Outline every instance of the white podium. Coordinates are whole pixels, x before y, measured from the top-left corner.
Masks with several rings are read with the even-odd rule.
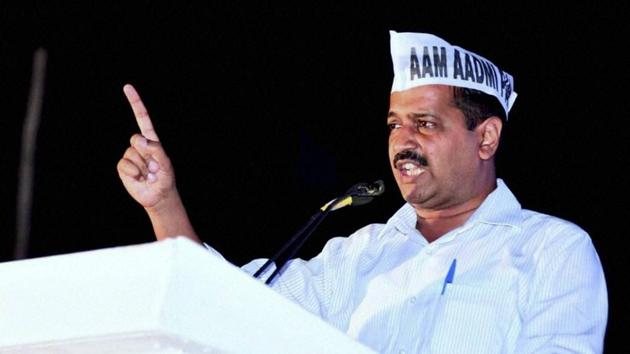
[[[200,246],[182,237],[159,242],[4,263],[0,263],[0,354],[77,353],[346,353],[374,353],[367,348],[273,291],[240,270],[211,254]]]

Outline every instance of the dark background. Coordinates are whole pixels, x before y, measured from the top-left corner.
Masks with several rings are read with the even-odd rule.
[[[119,182],[115,167],[137,126],[121,89],[125,82],[134,83],[145,101],[161,139],[177,170],[178,186],[199,235],[237,264],[272,253],[323,204],[356,182],[384,179],[389,192],[367,206],[342,210],[327,219],[302,251],[302,257],[312,257],[333,235],[346,235],[367,223],[384,222],[402,203],[388,165],[385,118],[392,76],[388,30],[430,32],[488,58],[513,75],[518,98],[505,131],[499,159],[499,173],[525,207],[571,220],[589,231],[606,271],[610,301],[607,352],[615,352],[622,342],[624,320],[629,316],[626,247],[628,209],[626,203],[627,177],[621,171],[628,161],[628,100],[625,85],[629,78],[627,9],[600,5],[491,8],[434,4],[349,6],[313,4],[274,5],[231,2],[193,5],[178,1],[139,1],[123,4],[89,1],[75,3],[0,1],[0,247],[0,261],[12,260],[15,230],[15,200],[21,130],[29,87],[33,51],[40,46],[49,51],[45,99],[38,138],[30,255],[36,257],[153,241],[152,229],[142,209],[132,201]]]

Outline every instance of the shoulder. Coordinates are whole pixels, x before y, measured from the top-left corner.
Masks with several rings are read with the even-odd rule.
[[[546,214],[525,209],[521,210],[523,215],[522,232],[527,241],[540,252],[550,255],[565,253],[577,249],[575,248],[594,250],[590,235],[582,228],[573,222],[557,217]]]
[[[380,224],[376,223],[367,225],[359,229],[347,237],[334,237],[327,242],[322,252],[326,253],[339,255],[356,252],[361,252],[373,247],[377,244],[379,240],[383,238],[383,232],[386,228],[386,224]]]
[[[330,239],[321,253],[333,257],[342,258],[345,264],[356,263],[364,266],[368,265],[409,246],[410,239],[408,235],[410,229],[415,230],[415,210],[410,205],[405,204],[388,219],[387,223],[373,223],[360,228],[350,235],[346,237],[338,237]]]
[[[575,223],[558,217],[542,213],[526,209],[522,209],[523,221],[523,231],[530,234],[536,235],[543,238],[552,238],[561,237],[569,240],[574,240],[586,238],[590,238],[587,232]]]

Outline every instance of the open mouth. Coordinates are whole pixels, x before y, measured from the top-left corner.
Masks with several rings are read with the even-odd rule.
[[[400,171],[402,175],[407,176],[417,176],[425,172],[425,169],[421,167],[422,166],[418,164],[413,162],[407,161],[400,161],[396,163],[396,168]]]
[[[398,170],[403,177],[416,177],[420,175],[425,172],[428,165],[426,158],[419,153],[411,149],[407,149],[398,153],[394,157],[393,162],[394,168]]]

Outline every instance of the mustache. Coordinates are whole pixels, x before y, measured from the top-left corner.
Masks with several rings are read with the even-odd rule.
[[[393,160],[393,164],[395,168],[396,167],[396,163],[401,160],[410,160],[414,161],[423,166],[428,166],[428,162],[427,159],[420,154],[413,150],[405,150],[396,154]]]

